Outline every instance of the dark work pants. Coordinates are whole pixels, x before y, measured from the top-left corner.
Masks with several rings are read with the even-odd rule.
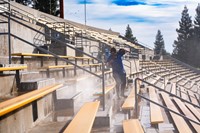
[[[124,92],[126,87],[126,73],[120,74],[115,72],[114,71],[113,76],[116,82],[116,90],[118,98],[120,95],[123,96],[124,96]]]

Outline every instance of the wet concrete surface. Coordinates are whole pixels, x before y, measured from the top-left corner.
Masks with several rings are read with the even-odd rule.
[[[80,108],[85,102],[89,102],[94,101],[100,99],[98,97],[93,95],[95,92],[99,90],[99,86],[101,86],[102,85],[97,85],[96,81],[98,81],[98,79],[92,78],[84,79],[83,81],[79,81],[73,84],[66,84],[66,86],[65,87],[60,89],[57,94],[57,99],[60,99],[69,98],[77,94],[75,93],[80,93],[76,100],[76,104],[74,105],[74,109],[70,108],[66,109],[58,110],[51,114],[43,121],[36,123],[34,127],[27,132],[32,133],[37,133],[41,132],[48,133],[53,133],[62,132],[62,128],[73,119],[73,116],[78,112]],[[122,111],[121,107],[125,99],[124,97],[117,98],[116,93],[115,91],[110,92],[112,93],[111,97],[108,98],[110,99],[106,99],[106,107],[108,107],[112,104],[112,111],[111,122],[110,126],[102,127],[101,126],[92,128],[92,133],[122,133],[123,131],[122,125],[122,121],[126,119],[126,114]],[[133,86],[130,84],[126,90],[124,95],[128,95]],[[113,78],[109,78],[107,84],[108,84],[113,82]],[[100,106],[99,110],[101,111],[102,110],[102,106]]]

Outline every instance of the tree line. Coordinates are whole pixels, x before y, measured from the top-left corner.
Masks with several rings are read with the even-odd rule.
[[[196,9],[196,14],[193,22],[190,15],[189,15],[187,6],[185,6],[181,14],[181,19],[179,22],[179,28],[175,29],[178,35],[177,39],[174,41],[173,48],[172,57],[191,65],[196,67],[200,67],[200,61],[198,61],[198,60],[200,56],[200,5],[199,3]],[[55,16],[59,16],[60,12],[59,5],[59,0],[15,0],[15,1],[24,5],[29,6],[35,9]],[[167,53],[165,49],[165,45],[164,41],[163,36],[160,30],[158,30],[155,38],[154,47],[154,51],[155,55],[162,55]],[[137,38],[133,36],[132,30],[128,24],[126,28],[125,35],[125,37],[133,41],[133,42],[138,43],[138,42]]]
[[[199,62],[200,54],[200,5],[199,3],[196,9],[196,12],[194,20],[192,22],[191,16],[189,15],[187,6],[185,6],[181,14],[181,18],[179,22],[179,28],[176,29],[178,36],[176,40],[174,40],[173,47],[172,57],[173,57],[181,61],[196,67],[200,68],[200,60]],[[154,47],[154,51],[155,55],[163,55],[167,53],[168,54],[165,49],[165,45],[164,41],[163,36],[160,30],[158,30],[155,38]],[[129,25],[126,27],[125,36],[126,37],[133,40],[133,41],[137,42],[137,41],[136,37],[134,37],[131,29]]]
[[[24,5],[29,6],[33,8],[42,12],[50,14],[55,16],[59,16],[60,15],[60,11],[59,7],[60,1],[58,0],[15,0],[16,2]]]
[[[182,12],[181,20],[179,22],[179,28],[175,30],[178,34],[177,40],[175,40],[173,45],[174,49],[172,55],[174,57],[178,59],[179,60],[196,67],[200,67],[199,56],[200,58],[200,5],[199,3],[196,9],[196,14],[193,22],[190,15],[189,15],[187,6],[185,6]]]

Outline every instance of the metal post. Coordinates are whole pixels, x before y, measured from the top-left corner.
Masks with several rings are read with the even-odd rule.
[[[63,77],[65,77],[65,67],[63,67]]]
[[[76,76],[77,75],[76,70],[77,66],[76,68],[77,64],[77,58],[75,58],[75,62],[74,69],[74,76]]]
[[[20,90],[21,92],[21,86],[20,79],[20,75],[19,70],[16,70],[16,75],[15,75],[17,87],[19,91]]]
[[[10,23],[10,0],[9,0],[8,9],[9,9],[8,22],[8,40],[9,54],[9,64],[11,64],[12,63],[11,58],[11,33],[10,28],[11,30]]]
[[[103,55],[104,43],[102,46],[102,85],[103,99],[103,112],[105,109],[105,82],[104,79],[105,81],[104,74],[105,69],[104,60],[104,55],[103,57],[104,53]]]
[[[135,80],[135,118],[137,118],[138,110],[138,105],[137,92],[137,77]]]
[[[85,26],[86,26],[86,0],[84,0],[84,12],[85,22]],[[86,27],[85,27],[85,28],[86,28]]]
[[[104,74],[104,62],[102,60],[102,85],[103,99],[103,111],[105,111],[105,87]]]
[[[63,0],[60,0],[60,18],[64,18],[64,4]]]

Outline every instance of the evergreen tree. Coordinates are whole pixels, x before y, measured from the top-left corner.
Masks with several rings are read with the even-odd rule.
[[[17,2],[24,5],[33,7],[33,8],[46,13],[56,16],[58,16],[60,12],[59,9],[59,0],[16,0],[16,2]]]
[[[160,30],[157,31],[156,39],[154,43],[155,48],[154,49],[154,54],[157,55],[162,55],[166,53],[164,43],[163,35],[162,35]]]
[[[200,67],[199,56],[200,58],[200,5],[199,3],[196,9],[196,13],[194,23],[194,59],[193,57],[194,61],[194,66],[199,67]]]
[[[33,0],[16,0],[16,2],[27,6],[30,5],[31,6],[33,4]]]
[[[136,36],[135,38],[133,35],[132,30],[129,25],[128,23],[125,34],[126,39],[127,38],[133,41],[133,42],[137,42]]]
[[[177,40],[174,41],[174,45],[173,46],[174,48],[172,56],[184,62],[189,63],[190,59],[190,56],[189,56],[192,50],[191,48],[193,32],[192,25],[192,21],[190,16],[189,15],[187,7],[185,6],[183,11],[182,12],[182,16],[180,22],[179,20],[179,24],[180,28],[176,30],[178,34]]]
[[[35,3],[34,8],[38,10],[52,15],[57,16],[59,13],[59,9],[58,11],[59,5],[59,1],[57,0],[37,0]]]

